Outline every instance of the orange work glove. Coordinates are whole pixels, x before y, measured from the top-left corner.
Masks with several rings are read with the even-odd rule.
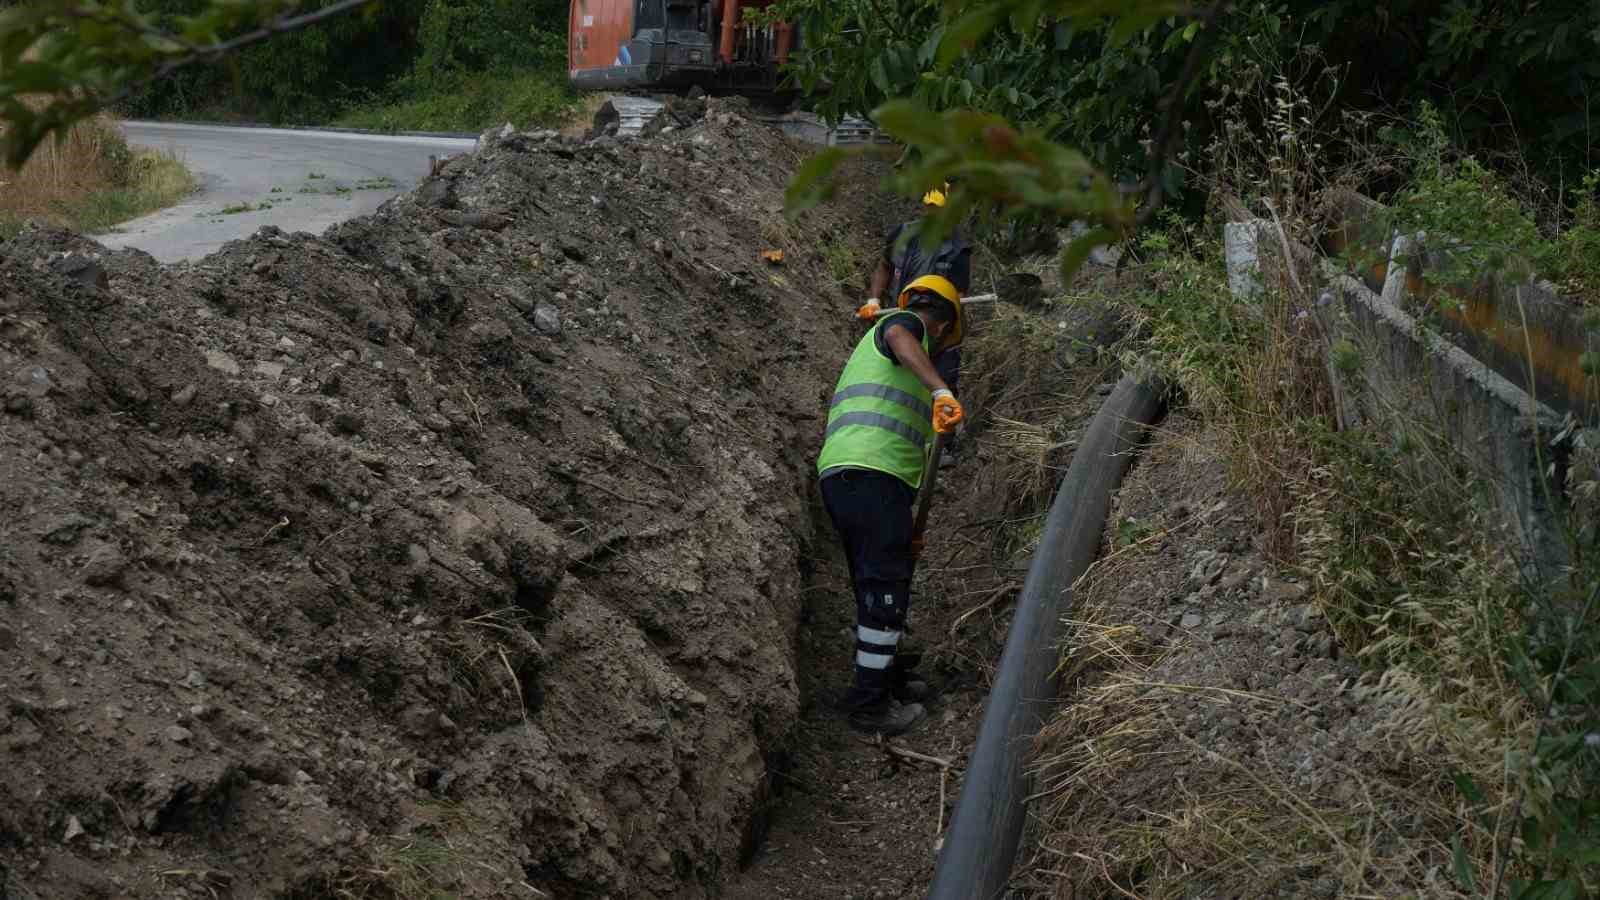
[[[948,389],[939,389],[933,393],[933,425],[936,432],[942,434],[946,434],[954,431],[957,425],[962,421],[964,414],[963,408]]]
[[[881,308],[881,304],[879,300],[875,298],[871,298],[857,310],[856,315],[858,319],[868,323],[873,322]]]

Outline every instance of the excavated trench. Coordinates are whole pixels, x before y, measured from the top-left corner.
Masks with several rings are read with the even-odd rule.
[[[913,588],[910,637],[924,649],[923,671],[941,691],[922,726],[889,742],[855,734],[818,699],[848,683],[853,609],[845,566],[820,509],[814,509],[820,543],[813,546],[799,657],[803,701],[791,767],[782,772],[769,832],[748,868],[725,894],[734,900],[831,897],[922,899],[935,882],[935,863],[996,857],[1004,841],[957,805],[1023,808],[1017,785],[994,770],[998,762],[1020,775],[1020,758],[993,748],[1018,749],[1021,733],[988,726],[991,717],[1012,718],[1040,708],[1036,679],[1014,677],[1054,654],[1049,636],[1055,616],[1039,601],[1064,571],[1087,562],[1098,545],[1107,488],[1126,464],[1142,412],[1128,413],[1125,388],[1107,402],[1117,371],[1113,354],[1098,351],[1118,340],[1127,326],[1114,304],[1085,303],[1080,309],[1024,309],[1008,304],[982,316],[967,347],[963,394],[970,416],[960,463],[942,474],[927,545]],[[1054,517],[1081,509],[1078,531],[1088,551],[1041,543],[1048,511],[1068,465],[1098,473],[1087,481],[1072,476]],[[1009,871],[1009,857],[961,877],[971,896]],[[1000,662],[1010,634],[1029,637],[1025,667]],[[1105,296],[1118,289],[1108,272],[1078,286]],[[1090,426],[1101,405],[1115,409]],[[1030,568],[1048,573],[1035,584]]]

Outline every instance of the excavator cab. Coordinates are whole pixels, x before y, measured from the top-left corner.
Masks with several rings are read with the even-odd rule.
[[[569,24],[569,78],[578,89],[675,89],[698,85],[709,90],[755,93],[772,92],[778,84],[778,69],[794,47],[795,30],[789,25],[756,26],[743,23],[744,9],[768,7],[773,0],[571,0]]]

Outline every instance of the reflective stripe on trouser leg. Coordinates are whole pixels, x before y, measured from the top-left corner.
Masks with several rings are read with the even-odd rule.
[[[886,699],[892,682],[892,671],[895,653],[902,636],[908,597],[906,583],[887,589],[868,589],[858,592],[857,624],[855,664],[855,683],[858,696]]]
[[[886,670],[892,665],[896,649],[903,632],[860,625],[857,630],[856,665],[867,669],[878,670]]]

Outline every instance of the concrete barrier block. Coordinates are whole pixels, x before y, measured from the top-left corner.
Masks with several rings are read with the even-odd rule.
[[[1351,341],[1360,355],[1357,367],[1332,370],[1348,421],[1391,432],[1397,438],[1436,437],[1456,451],[1448,460],[1421,452],[1412,459],[1430,477],[1455,478],[1455,466],[1464,463],[1488,493],[1497,517],[1516,537],[1530,572],[1541,578],[1553,578],[1568,559],[1563,534],[1566,513],[1561,484],[1570,443],[1563,440],[1564,418],[1481,361],[1418,322],[1413,316],[1350,276],[1340,276],[1331,285],[1334,301],[1318,309],[1332,339]]]
[[[1224,245],[1229,287],[1233,298],[1241,300],[1258,300],[1264,291],[1262,275],[1260,242],[1261,234],[1269,225],[1265,221],[1257,219],[1239,222],[1224,223]]]

